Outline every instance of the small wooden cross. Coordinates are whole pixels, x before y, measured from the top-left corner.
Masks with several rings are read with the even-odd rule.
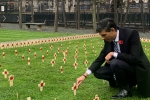
[[[47,49],[46,53],[48,56],[49,51]]]
[[[75,54],[78,54],[78,49],[76,49]]]
[[[30,51],[32,50],[28,49],[28,53],[32,52]]]
[[[99,98],[97,94],[96,94],[94,99],[92,100],[99,100]]]
[[[84,52],[86,52],[86,48],[84,48]]]
[[[27,97],[27,100],[31,100],[31,97]]]
[[[5,58],[5,52],[3,52],[2,55],[3,58]]]
[[[64,64],[65,64],[67,59],[66,58],[66,57],[63,58]]]
[[[68,51],[67,50],[63,50],[63,54],[65,58],[68,54]]]
[[[63,69],[61,65],[60,68],[60,72],[63,73]]]
[[[101,44],[100,48],[104,47],[102,46]]]
[[[18,99],[18,91],[16,94],[16,98]]]
[[[77,61],[78,55],[76,53],[74,57],[75,59],[75,63]]]
[[[42,62],[44,62],[44,55],[42,55]]]
[[[34,58],[36,58],[36,52],[34,52]]]
[[[78,87],[76,84],[77,83],[74,83],[72,89],[74,91],[74,95],[76,95],[76,91]]]
[[[62,52],[64,57],[66,57],[64,49]]]
[[[84,63],[85,65],[86,67],[88,63],[88,62],[87,58]]]
[[[60,51],[59,47],[57,51],[58,51],[59,54]]]
[[[18,51],[16,49],[15,51],[15,55],[17,56],[18,55]]]
[[[38,87],[40,87],[40,91],[43,91],[43,86],[44,88],[45,84],[43,80],[39,83],[41,84],[38,84]]]
[[[92,49],[94,53],[94,45],[92,48]]]
[[[69,46],[73,43],[69,42]]]
[[[73,65],[74,65],[75,69],[76,69],[76,68],[78,65],[79,64],[75,61]]]
[[[60,46],[62,49],[62,44]]]
[[[95,55],[96,57],[97,53],[95,50]]]
[[[5,70],[1,73],[4,75],[4,78],[7,78],[7,75],[10,73],[6,70],[8,69],[3,69]]]
[[[51,61],[52,66],[54,66],[55,62],[55,60],[53,58]]]
[[[14,86],[13,85],[14,75],[10,75],[9,77],[10,87]]]
[[[145,46],[144,45],[145,51],[147,46],[146,45]]]
[[[42,47],[40,47],[40,51],[42,51]]]
[[[28,57],[28,65],[30,65],[30,57]]]
[[[54,53],[54,59],[56,59],[57,55],[58,54]]]
[[[67,51],[69,51],[69,47],[67,47]]]
[[[53,48],[52,44],[50,47],[51,51]]]
[[[76,50],[78,47],[78,45],[76,45]]]
[[[24,55],[22,55],[22,60],[24,60]]]
[[[85,58],[87,58],[88,54],[89,53],[85,52]]]

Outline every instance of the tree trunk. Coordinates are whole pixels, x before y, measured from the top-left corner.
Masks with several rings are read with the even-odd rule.
[[[64,27],[67,28],[66,17],[65,9],[65,5],[64,0],[62,0],[62,5],[63,9],[62,7],[63,12],[63,16],[64,22],[63,20],[64,24]]]
[[[127,4],[125,16],[123,26],[124,28],[126,21],[129,10],[129,0],[127,0]]]
[[[141,18],[143,27],[143,31],[145,34],[145,24],[143,11],[143,1],[142,0],[138,1],[140,2],[141,8]]]
[[[19,28],[22,29],[22,0],[17,1],[19,2]]]
[[[54,26],[54,32],[57,32],[58,30],[58,0],[55,0],[55,13]]]
[[[78,20],[78,9],[77,11],[78,8],[76,4],[75,9],[75,19],[76,25],[76,29],[78,29],[78,22],[77,24]]]
[[[100,9],[100,2],[97,2],[97,22],[100,22],[99,14],[101,13],[99,13]]]
[[[123,10],[122,5],[123,7],[123,0],[119,1],[121,2],[121,6],[120,19],[120,25],[122,28],[122,22]]]
[[[93,0],[93,5],[92,3],[93,8],[92,11],[93,23],[93,28],[95,33],[96,33],[96,29],[97,25],[96,20],[96,0]]]
[[[33,4],[33,0],[31,0],[31,19],[32,17],[31,21],[33,24],[34,20],[34,13]]]
[[[117,26],[118,24],[118,19],[117,6],[118,0],[114,0],[113,3],[114,1],[114,20],[116,24]]]
[[[76,28],[79,29],[80,29],[80,0],[77,0],[76,13]]]

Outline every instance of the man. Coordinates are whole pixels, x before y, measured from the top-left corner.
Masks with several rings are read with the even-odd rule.
[[[132,96],[132,87],[136,85],[137,85],[138,89],[139,95],[143,97],[150,97],[150,64],[148,59],[143,51],[138,32],[136,30],[123,28],[117,27],[113,19],[109,18],[104,18],[106,19],[101,20],[99,24],[98,23],[97,31],[101,36],[105,43],[103,48],[96,60],[95,60],[84,74],[78,78],[77,79],[76,83],[78,86],[84,81],[86,77],[92,73],[93,73],[95,77],[99,79],[103,79],[108,81],[110,86],[113,87],[119,87],[122,89],[117,94],[111,97],[113,99],[123,98]],[[104,63],[105,62],[104,66],[100,66]]]

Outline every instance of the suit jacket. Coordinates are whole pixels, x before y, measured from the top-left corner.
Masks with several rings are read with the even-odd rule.
[[[140,41],[139,33],[135,30],[131,29],[121,28],[120,27],[118,28],[119,32],[119,42],[121,53],[118,53],[118,55],[116,59],[119,59],[124,61],[136,67],[135,68],[135,69],[137,81],[138,91],[140,96],[145,97],[150,97],[150,65],[149,61],[144,52]],[[104,46],[102,50],[97,58],[91,65],[89,68],[92,72],[95,72],[105,61],[105,57],[108,53],[113,51],[113,42],[109,42],[105,41]]]

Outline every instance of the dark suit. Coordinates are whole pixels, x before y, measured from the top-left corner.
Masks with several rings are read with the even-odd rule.
[[[135,67],[135,73],[137,81],[138,91],[140,96],[141,95],[143,97],[150,97],[150,65],[149,61],[144,52],[141,44],[138,32],[135,30],[122,28],[118,28],[119,32],[119,38],[120,44],[119,42],[121,53],[118,53],[118,55],[116,59],[118,59],[127,63],[130,65]],[[100,53],[100,54],[97,58],[92,64],[89,68],[93,73],[95,73],[105,61],[105,57],[109,52],[113,52],[113,42],[111,42],[103,41],[105,42],[104,47]],[[106,67],[109,64],[105,64]]]

